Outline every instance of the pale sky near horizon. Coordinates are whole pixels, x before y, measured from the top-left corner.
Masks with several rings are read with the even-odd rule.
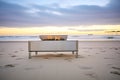
[[[92,33],[99,34],[103,34],[102,32],[100,33],[100,31],[111,30],[120,30],[120,0],[76,0],[0,0],[0,35],[19,35],[42,34],[80,34],[84,31],[97,31]]]

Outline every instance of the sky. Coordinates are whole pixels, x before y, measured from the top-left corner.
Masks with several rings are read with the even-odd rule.
[[[11,34],[12,35],[17,34],[15,35],[24,34],[37,34],[48,33],[48,34],[53,32],[56,33],[67,34],[65,33],[77,34],[78,32],[85,31],[92,31],[90,30],[97,31],[97,32],[94,33],[98,33],[98,31],[108,30],[120,30],[120,0],[0,0],[0,35],[7,35]]]

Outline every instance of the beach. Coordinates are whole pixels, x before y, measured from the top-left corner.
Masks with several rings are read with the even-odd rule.
[[[74,56],[71,52],[39,52],[37,56],[33,54],[32,57],[32,59],[28,59],[28,41],[0,41],[0,80],[120,80],[120,41],[118,40],[85,40],[87,41],[82,40],[78,42],[78,54],[79,54],[78,58],[75,58],[75,54]]]

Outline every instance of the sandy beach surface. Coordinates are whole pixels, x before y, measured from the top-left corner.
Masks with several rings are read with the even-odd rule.
[[[38,52],[40,53],[36,56],[35,54],[32,54],[32,59],[28,59],[28,42],[26,41],[0,41],[0,80],[120,80],[120,41],[111,41],[107,40],[105,41],[79,41],[79,57],[77,58],[70,52]]]

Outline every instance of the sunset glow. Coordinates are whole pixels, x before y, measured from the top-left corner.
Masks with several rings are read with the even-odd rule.
[[[94,25],[92,26],[88,26],[84,27],[86,26],[71,27],[59,27],[61,28],[57,27],[53,27],[49,26],[45,27],[35,27],[21,28],[1,28],[0,30],[0,34],[1,36],[4,35],[2,36],[7,35],[33,35],[48,34],[67,34],[72,35],[76,34],[74,35],[85,34],[85,35],[90,34],[100,35],[107,34],[113,34],[114,36],[115,32],[114,35],[112,32],[106,33],[109,31],[116,31],[120,30],[120,25]],[[119,32],[118,34],[120,34]]]

